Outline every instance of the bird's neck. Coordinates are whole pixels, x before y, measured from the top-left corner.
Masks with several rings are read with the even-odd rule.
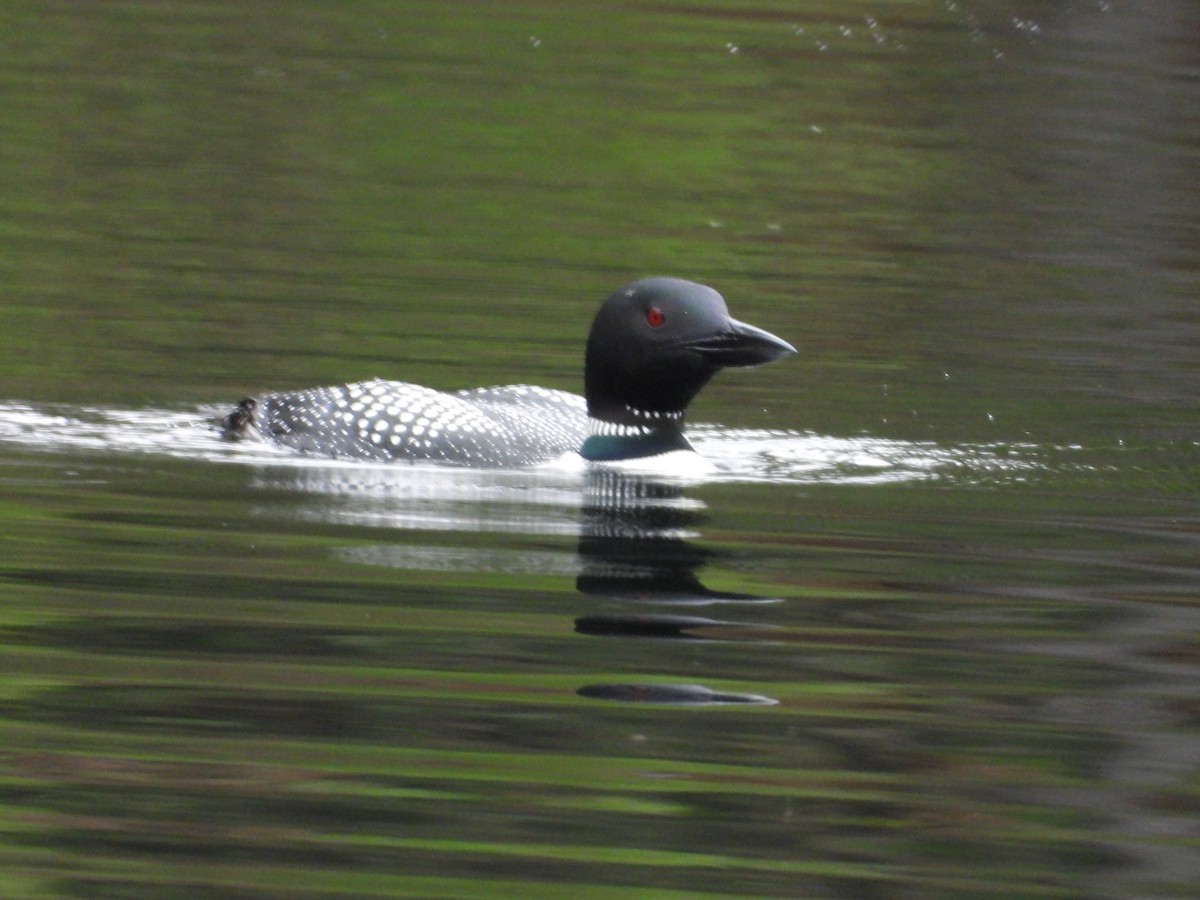
[[[683,434],[683,412],[649,412],[626,406],[600,416],[590,415],[588,436],[580,449],[581,456],[590,461],[616,461],[642,458],[680,450],[688,451],[693,450]]]

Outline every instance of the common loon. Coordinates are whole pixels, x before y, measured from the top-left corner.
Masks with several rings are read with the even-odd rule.
[[[507,467],[539,464],[575,452],[588,461],[614,462],[691,449],[682,431],[687,405],[721,367],[761,365],[797,351],[790,344],[761,329],[730,318],[723,296],[710,287],[676,278],[650,278],[631,283],[610,296],[597,313],[588,338],[585,360],[585,396],[528,385],[483,388],[447,393],[409,383],[378,380],[247,398],[221,422],[226,438],[255,437],[311,454],[342,459],[428,461],[483,467]]]

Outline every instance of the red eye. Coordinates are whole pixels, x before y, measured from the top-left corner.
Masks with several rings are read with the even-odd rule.
[[[651,307],[646,314],[646,322],[653,328],[657,328],[662,326],[666,321],[666,317],[662,310],[657,307]]]

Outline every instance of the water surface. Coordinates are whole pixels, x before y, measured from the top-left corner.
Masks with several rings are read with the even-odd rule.
[[[1200,868],[1198,332],[1198,9],[1189,2],[930,3],[506,4],[500,9],[401,3],[11,5],[3,32],[0,335],[0,894],[15,897],[1190,897]],[[736,314],[792,341],[801,355],[762,369],[722,373],[693,407],[695,445],[716,467],[705,479],[330,463],[217,439],[211,420],[249,393],[387,376],[449,389],[518,381],[578,391],[583,340],[596,304],[626,279],[673,273],[717,286]]]

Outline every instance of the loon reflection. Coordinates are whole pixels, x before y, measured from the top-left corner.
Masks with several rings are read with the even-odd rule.
[[[289,513],[302,519],[403,532],[575,536],[575,552],[555,549],[553,543],[532,547],[528,540],[506,546],[458,540],[452,545],[407,540],[358,544],[337,551],[348,562],[413,570],[573,576],[578,593],[589,599],[589,608],[573,618],[573,631],[597,639],[620,638],[646,641],[648,662],[637,670],[652,668],[654,649],[663,642],[775,642],[788,639],[786,629],[732,620],[728,612],[782,602],[781,598],[709,588],[701,579],[702,569],[722,562],[726,554],[695,542],[706,519],[705,504],[690,494],[685,484],[642,475],[596,470],[574,478],[531,473],[412,468],[317,465],[300,467],[271,467],[260,474],[258,487],[300,494],[308,500]],[[605,682],[582,685],[577,692],[583,698],[671,704],[774,703],[769,697],[690,684]],[[679,613],[680,608],[719,607],[721,618]]]
[[[703,509],[680,501],[685,496],[680,485],[600,471],[589,478],[582,511],[577,588],[583,595],[615,601],[622,609],[580,616],[575,621],[575,631],[584,635],[661,640],[761,640],[769,628],[697,616],[650,612],[645,608],[666,605],[756,604],[778,602],[778,598],[709,589],[699,578],[697,571],[720,556],[716,551],[700,547],[685,538],[704,522]],[[703,685],[670,683],[617,682],[586,685],[577,691],[582,697],[629,702],[699,705],[724,704],[773,704],[775,700],[758,694],[715,690]]]

